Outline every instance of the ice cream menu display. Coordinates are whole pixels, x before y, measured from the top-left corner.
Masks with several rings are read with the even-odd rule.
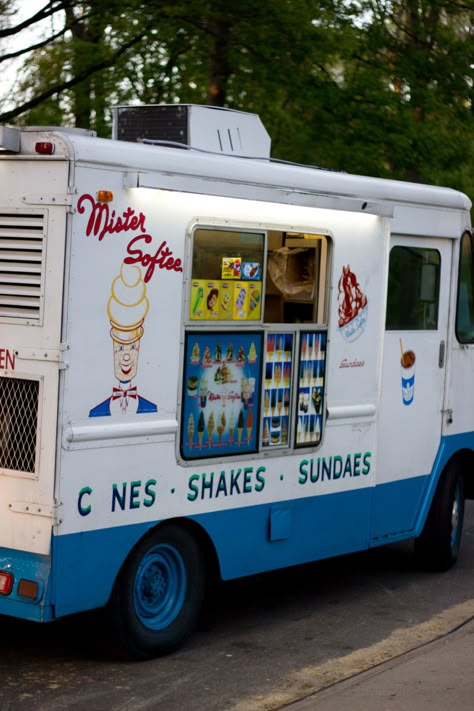
[[[189,459],[257,451],[259,416],[260,374],[262,335],[257,333],[208,332],[204,333],[190,333],[186,335],[184,392],[183,397],[181,450],[184,457]]]
[[[267,337],[264,370],[263,422],[262,429],[262,447],[269,447],[288,446],[288,439],[290,412],[294,333],[269,333]]]
[[[324,405],[325,360],[327,337],[326,332],[300,332],[300,353],[298,377],[296,429],[296,446],[318,445],[322,436]]]
[[[242,262],[240,258],[227,258],[223,257],[221,268],[221,279],[192,279],[191,283],[190,306],[190,320],[231,320],[238,321],[259,320],[261,316],[262,285],[260,264],[255,262]]]

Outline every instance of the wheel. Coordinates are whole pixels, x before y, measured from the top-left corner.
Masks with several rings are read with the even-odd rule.
[[[464,481],[460,464],[453,461],[447,468],[439,483],[422,533],[415,541],[415,552],[420,562],[424,568],[434,571],[444,571],[451,567],[457,560],[461,543],[464,513]]]
[[[165,525],[145,537],[133,550],[126,561],[116,581],[110,604],[110,609],[115,635],[120,648],[130,659],[145,659],[166,654],[176,649],[193,630],[203,602],[205,582],[205,574],[202,554],[198,545],[190,533],[176,525]]]

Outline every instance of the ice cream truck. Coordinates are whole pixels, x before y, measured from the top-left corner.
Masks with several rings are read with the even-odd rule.
[[[456,561],[460,547],[465,499],[474,497],[474,252],[468,197],[452,189],[351,175],[271,159],[269,136],[257,115],[191,105],[115,107],[113,139],[100,139],[90,131],[66,128],[3,126],[0,134],[0,614],[41,622],[96,608],[107,608],[118,644],[131,657],[141,659],[174,651],[193,629],[210,581],[231,579],[410,539],[422,566],[445,571]]]

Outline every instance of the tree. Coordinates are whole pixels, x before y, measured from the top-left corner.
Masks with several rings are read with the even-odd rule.
[[[54,115],[59,113],[67,120],[73,120],[68,103],[72,105],[72,113],[76,112],[76,125],[85,121],[84,127],[89,127],[92,111],[96,112],[99,124],[102,113],[97,103],[100,97],[106,98],[100,90],[96,91],[97,104],[94,108],[90,94],[93,82],[92,78],[95,74],[97,89],[101,83],[101,73],[115,66],[123,55],[143,40],[143,30],[128,34],[118,43],[106,40],[110,19],[115,17],[117,12],[126,12],[127,3],[110,0],[105,7],[96,0],[86,3],[81,0],[50,0],[42,10],[27,20],[5,29],[5,35],[12,36],[20,33],[27,27],[32,27],[46,17],[56,16],[61,24],[61,29],[50,34],[43,39],[20,49],[0,56],[0,63],[17,56],[29,54],[25,64],[26,76],[19,84],[16,106],[0,113],[0,122],[10,121],[20,116],[29,123],[35,114],[35,108],[41,106],[41,114],[47,119],[49,107],[54,106]],[[62,105],[62,98],[66,96],[66,106]],[[12,4],[6,0],[10,9]]]
[[[466,0],[352,0],[240,0],[237,6],[221,0],[110,0],[106,5],[96,0],[50,0],[36,16],[56,17],[50,33],[32,47],[22,49],[27,60],[13,107],[0,113],[0,122],[62,123],[94,128],[102,136],[110,131],[110,106],[119,103],[204,103],[259,113],[272,138],[272,154],[280,158],[359,173],[446,184],[474,193],[473,160],[473,10]],[[14,24],[11,0],[0,0],[3,13],[0,31],[23,33],[22,23]]]
[[[400,0],[393,1],[371,0],[363,5],[369,21],[360,30],[358,39],[344,61],[347,93],[353,97],[353,113],[349,118],[346,136],[351,155],[346,154],[344,162],[361,161],[361,150],[375,151],[376,174],[411,180],[434,183],[443,182],[472,192],[472,178],[466,181],[459,169],[473,154],[473,31],[474,9],[454,0]]]

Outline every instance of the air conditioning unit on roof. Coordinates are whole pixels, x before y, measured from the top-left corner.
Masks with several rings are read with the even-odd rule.
[[[258,115],[216,107],[197,105],[144,105],[142,106],[118,106],[113,108],[113,138],[130,142],[161,141],[182,144],[196,149],[229,155],[270,158],[271,140]]]

